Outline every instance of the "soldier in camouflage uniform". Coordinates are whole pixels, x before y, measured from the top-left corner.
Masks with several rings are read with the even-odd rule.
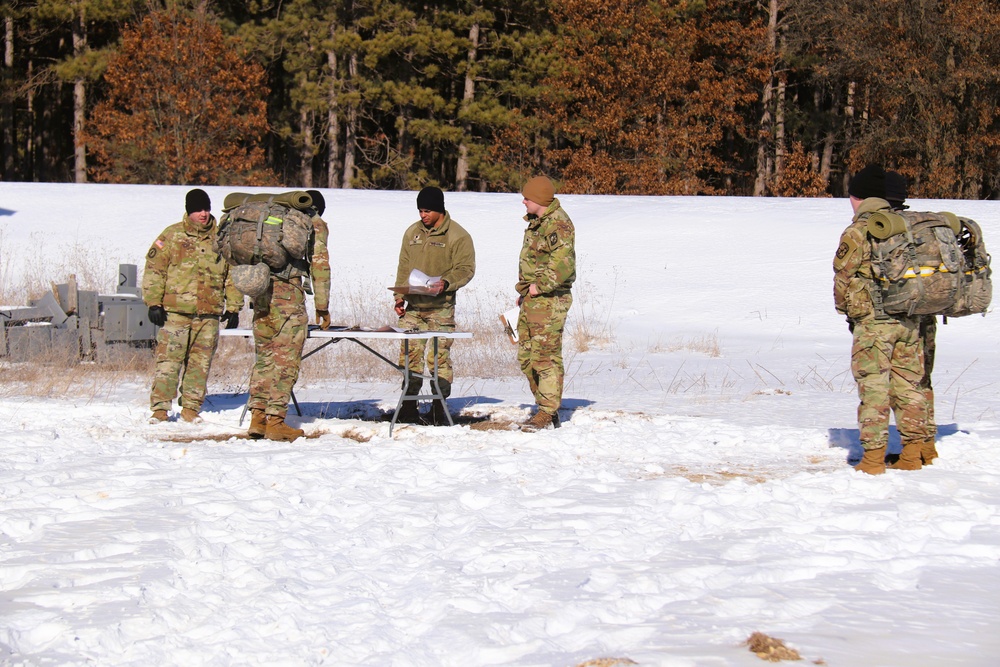
[[[521,430],[531,432],[550,427],[559,428],[558,410],[561,404],[564,376],[562,353],[562,340],[565,323],[572,301],[571,288],[576,276],[575,251],[575,230],[572,222],[554,195],[554,186],[548,178],[539,176],[529,180],[521,191],[527,214],[524,219],[528,222],[519,259],[519,280],[515,287],[519,295],[520,314],[518,320],[518,360],[538,407],[536,413],[521,425]]]
[[[407,285],[410,272],[415,269],[438,279],[432,286],[432,294],[395,295],[394,311],[400,318],[398,326],[404,329],[451,332],[455,331],[455,313],[456,291],[470,282],[475,273],[475,251],[472,239],[468,232],[451,218],[445,207],[443,191],[435,187],[425,187],[417,195],[417,206],[420,220],[409,226],[403,235],[397,269],[396,285]],[[409,344],[409,357],[405,358],[402,344],[399,363],[407,368],[410,380],[405,393],[414,397],[420,393],[425,360],[429,370],[434,367],[433,347],[422,340],[411,340]],[[438,385],[444,398],[448,399],[454,377],[450,354],[452,339],[439,339],[437,351]],[[416,401],[404,401],[396,420],[405,423],[415,423],[419,419]],[[434,400],[429,421],[435,425],[448,425],[442,401]]]
[[[328,228],[321,216],[325,210],[325,200],[317,190],[308,190],[313,202],[312,222],[314,231],[308,272],[295,269],[287,280],[272,275],[269,287],[263,295],[254,300],[253,328],[256,358],[251,377],[249,406],[252,420],[247,434],[254,439],[264,438],[280,441],[293,441],[304,434],[303,430],[286,425],[285,420],[292,391],[299,374],[304,345],[308,332],[308,317],[305,304],[305,296],[310,276],[314,295],[317,323],[324,330],[330,327],[329,300],[331,273],[328,249]]]
[[[155,369],[150,401],[153,423],[166,421],[180,381],[181,418],[188,422],[201,422],[199,414],[204,400],[212,358],[217,347],[220,315],[229,328],[236,327],[244,296],[232,286],[228,278],[228,264],[213,248],[217,220],[210,213],[211,203],[207,194],[199,188],[187,192],[183,220],[165,229],[153,243],[146,256],[142,291],[150,322],[158,326]]]
[[[860,440],[865,454],[855,469],[871,474],[884,474],[890,410],[894,413],[904,449],[895,467],[910,470],[921,468],[921,449],[929,438],[933,438],[929,425],[926,397],[919,385],[925,374],[923,342],[920,333],[921,316],[879,316],[872,296],[875,286],[871,263],[871,247],[867,232],[867,217],[875,211],[891,209],[884,198],[886,177],[881,167],[869,166],[854,176],[849,187],[850,200],[855,213],[852,224],[843,232],[833,264],[835,274],[834,295],[836,310],[846,315],[853,334],[852,371],[858,387],[860,402],[858,413]]]

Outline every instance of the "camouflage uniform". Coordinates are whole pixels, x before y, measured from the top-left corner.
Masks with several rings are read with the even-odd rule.
[[[871,262],[871,247],[867,234],[867,217],[876,210],[889,210],[888,201],[873,197],[864,200],[859,207],[852,223],[843,233],[833,264],[835,274],[834,293],[836,309],[847,316],[853,324],[852,372],[857,383],[860,402],[858,413],[861,444],[866,451],[887,446],[890,409],[894,414],[903,445],[934,437],[928,422],[929,413],[926,396],[920,385],[925,378],[924,349],[921,334],[921,317],[891,316],[877,317],[872,296],[874,286]]]
[[[309,321],[305,306],[305,290],[302,279],[311,276],[316,311],[328,311],[331,280],[330,260],[327,246],[329,233],[327,225],[319,215],[312,215],[312,221],[314,230],[309,271],[293,270],[291,277],[286,280],[272,276],[270,285],[266,293],[254,301],[253,328],[256,358],[251,377],[249,409],[262,411],[269,417],[285,417],[293,388],[298,377]]]
[[[555,416],[560,406],[564,380],[562,352],[562,337],[566,319],[572,303],[571,287],[576,277],[575,254],[575,231],[572,222],[557,199],[553,200],[541,216],[528,215],[523,218],[528,222],[519,259],[519,280],[514,289],[521,295],[518,323],[518,361],[540,410]],[[535,284],[540,294],[533,297],[528,295],[530,284]]]
[[[455,330],[455,313],[456,291],[470,282],[475,273],[475,253],[473,241],[468,232],[445,212],[442,219],[435,227],[428,229],[420,220],[411,225],[403,235],[397,270],[396,285],[406,285],[411,269],[417,269],[432,277],[440,276],[447,284],[447,290],[438,295],[406,295],[407,309],[399,321],[399,327],[424,331],[440,331],[451,332]],[[422,340],[414,340],[409,342],[409,358],[404,360],[402,345],[400,352],[400,365],[405,364],[411,373],[423,373],[425,352],[428,369],[434,367],[433,347]],[[438,343],[438,377],[449,385],[453,380],[453,370],[450,358],[451,339],[441,339]]]
[[[169,411],[177,391],[180,377],[180,406],[199,413],[205,397],[211,362],[218,343],[219,317],[224,312],[238,312],[243,307],[243,295],[233,287],[228,277],[228,263],[212,249],[217,225],[213,216],[205,227],[199,226],[185,215],[183,220],[165,229],[147,252],[142,288],[143,298],[147,306],[162,306],[167,313],[167,322],[158,332],[154,378],[150,399],[151,409]]]

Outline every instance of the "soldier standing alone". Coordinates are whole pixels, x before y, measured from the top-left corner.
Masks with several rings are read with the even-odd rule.
[[[446,212],[443,192],[435,187],[425,187],[417,195],[417,207],[420,220],[409,226],[403,236],[397,270],[396,285],[406,285],[412,270],[417,269],[430,277],[439,278],[431,287],[433,294],[409,294],[405,300],[400,294],[395,297],[394,310],[399,319],[399,326],[405,329],[454,332],[456,292],[470,282],[475,273],[475,250],[471,235]],[[433,349],[421,340],[412,340],[409,347],[409,358],[404,358],[401,345],[400,365],[406,364],[409,380],[407,395],[416,396],[421,391],[425,352],[427,367],[434,367]],[[439,339],[437,353],[438,385],[445,400],[449,397],[454,376],[450,356],[451,339]],[[397,420],[404,423],[414,423],[419,420],[416,401],[403,401]],[[435,400],[431,410],[431,422],[435,425],[447,425],[444,408],[440,401]]]
[[[564,326],[572,301],[571,288],[576,276],[575,253],[575,230],[572,222],[556,198],[553,184],[547,177],[538,176],[529,180],[522,189],[523,203],[528,214],[523,219],[528,222],[519,259],[519,280],[515,287],[519,295],[518,342],[518,360],[537,405],[537,412],[521,425],[521,430],[531,432],[550,427],[559,428],[558,410],[561,404],[564,379],[562,344]]]
[[[150,322],[158,327],[154,378],[150,399],[152,414],[151,423],[166,421],[180,381],[181,418],[188,422],[199,422],[212,359],[218,344],[220,316],[228,328],[236,328],[244,297],[228,280],[228,264],[213,248],[216,226],[209,197],[203,189],[193,189],[187,193],[185,200],[186,213],[181,221],[165,229],[147,252],[142,291]]]
[[[923,341],[921,334],[921,316],[879,315],[872,297],[879,294],[871,262],[872,248],[867,234],[868,216],[877,211],[890,211],[890,204],[885,199],[885,173],[880,166],[869,165],[854,176],[849,185],[850,201],[855,214],[852,223],[843,233],[834,260],[834,296],[836,310],[846,315],[853,335],[852,354],[852,372],[857,384],[860,401],[858,412],[860,439],[865,454],[855,469],[873,475],[884,473],[890,411],[894,412],[903,447],[897,468],[913,470],[921,468],[921,451],[933,437],[925,395],[919,386],[925,375]]]
[[[286,424],[285,419],[293,387],[298,378],[304,345],[308,332],[308,317],[305,304],[306,282],[311,274],[317,322],[322,330],[330,326],[329,301],[331,271],[328,250],[328,228],[321,216],[325,210],[325,200],[317,190],[308,190],[313,206],[312,217],[313,231],[309,267],[295,267],[287,280],[272,275],[267,291],[255,300],[253,325],[256,359],[251,376],[249,405],[252,420],[247,435],[254,439],[264,438],[280,441],[293,441],[305,433]]]

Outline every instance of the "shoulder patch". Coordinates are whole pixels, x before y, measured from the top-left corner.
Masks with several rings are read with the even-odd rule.
[[[559,240],[558,234],[554,232],[552,233],[551,233],[548,240],[550,246],[554,246],[558,244]]]
[[[148,259],[152,259],[156,256],[157,252],[157,248],[155,246],[150,248],[149,252],[147,253],[147,257]]]
[[[842,242],[839,247],[836,254],[837,258],[841,260],[845,258],[849,252],[850,248],[849,244],[846,242]]]

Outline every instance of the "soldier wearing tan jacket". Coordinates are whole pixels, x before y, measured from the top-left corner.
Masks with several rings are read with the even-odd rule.
[[[186,213],[182,221],[165,229],[154,242],[147,253],[143,279],[143,299],[147,306],[150,321],[158,327],[155,369],[150,401],[153,423],[166,421],[180,382],[181,419],[197,423],[205,396],[211,361],[217,347],[220,316],[229,328],[236,327],[244,296],[228,281],[228,264],[213,248],[217,222],[210,212],[211,203],[207,193],[198,188],[187,193],[185,203]]]
[[[450,217],[445,208],[443,191],[434,187],[424,187],[417,196],[417,205],[420,221],[413,223],[403,235],[397,270],[396,285],[407,285],[411,271],[416,268],[428,276],[439,278],[432,286],[433,294],[397,296],[394,306],[401,328],[450,332],[455,330],[455,311],[456,291],[470,282],[475,273],[475,251],[472,239],[468,232]],[[410,341],[409,359],[404,359],[402,347],[400,354],[400,365],[405,363],[410,374],[409,395],[419,395],[423,379],[414,375],[423,373],[425,353],[428,368],[434,368],[433,348],[420,341]],[[439,340],[437,361],[441,393],[446,399],[450,394],[454,374],[450,358],[451,339]],[[413,423],[418,420],[417,404],[412,401],[404,401],[397,421]],[[436,400],[432,407],[431,420],[436,425],[447,424],[442,405]]]

